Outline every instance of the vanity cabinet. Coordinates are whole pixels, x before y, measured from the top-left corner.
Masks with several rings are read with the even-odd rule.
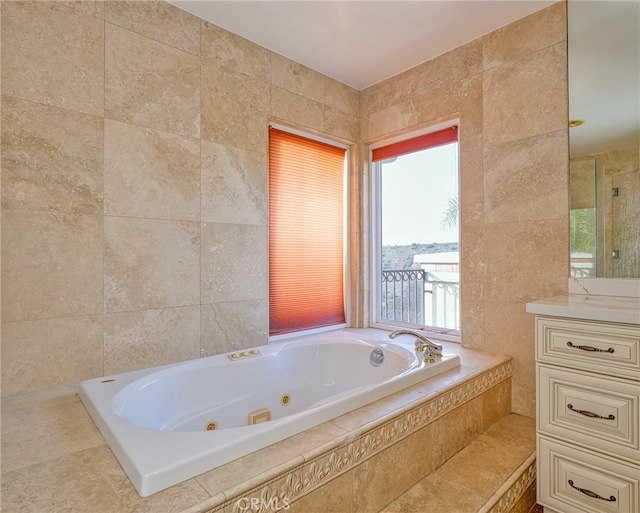
[[[541,309],[527,306],[528,311],[536,314],[537,443],[537,469],[538,502],[545,507],[545,513],[640,513],[640,324],[587,319],[574,319],[560,316],[540,315]]]

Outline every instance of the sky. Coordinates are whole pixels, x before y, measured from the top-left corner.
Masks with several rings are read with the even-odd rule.
[[[407,245],[413,243],[458,242],[458,228],[445,228],[441,221],[447,209],[449,199],[456,197],[458,190],[458,144],[454,143],[398,157],[393,163],[382,163],[382,245]]]

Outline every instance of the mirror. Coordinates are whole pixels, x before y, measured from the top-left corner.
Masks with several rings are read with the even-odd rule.
[[[615,1],[596,1],[568,0],[568,48],[570,172],[570,203],[571,277],[640,278],[640,4],[637,0]]]

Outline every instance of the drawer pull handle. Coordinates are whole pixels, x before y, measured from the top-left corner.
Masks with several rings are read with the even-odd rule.
[[[594,492],[587,489],[580,488],[574,485],[574,483],[572,480],[568,480],[568,484],[573,488],[586,495],[592,498],[603,500],[609,502],[615,502],[616,500],[615,496],[611,496],[608,499],[599,495]]]
[[[606,417],[604,417],[595,413],[585,410],[579,410],[574,408],[572,404],[568,404],[567,406],[570,410],[591,418],[601,419],[608,420],[615,420],[615,416],[611,414],[610,414]]]
[[[604,349],[597,348],[592,346],[575,345],[570,341],[568,341],[567,344],[569,347],[591,352],[600,352],[613,353],[616,351],[612,348]]]

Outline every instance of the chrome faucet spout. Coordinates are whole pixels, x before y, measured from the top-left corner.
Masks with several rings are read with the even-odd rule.
[[[399,335],[410,335],[415,337],[415,352],[425,352],[424,362],[434,362],[433,358],[438,358],[442,357],[442,346],[434,342],[418,331],[406,329],[400,329],[389,333],[389,338],[392,339]]]

